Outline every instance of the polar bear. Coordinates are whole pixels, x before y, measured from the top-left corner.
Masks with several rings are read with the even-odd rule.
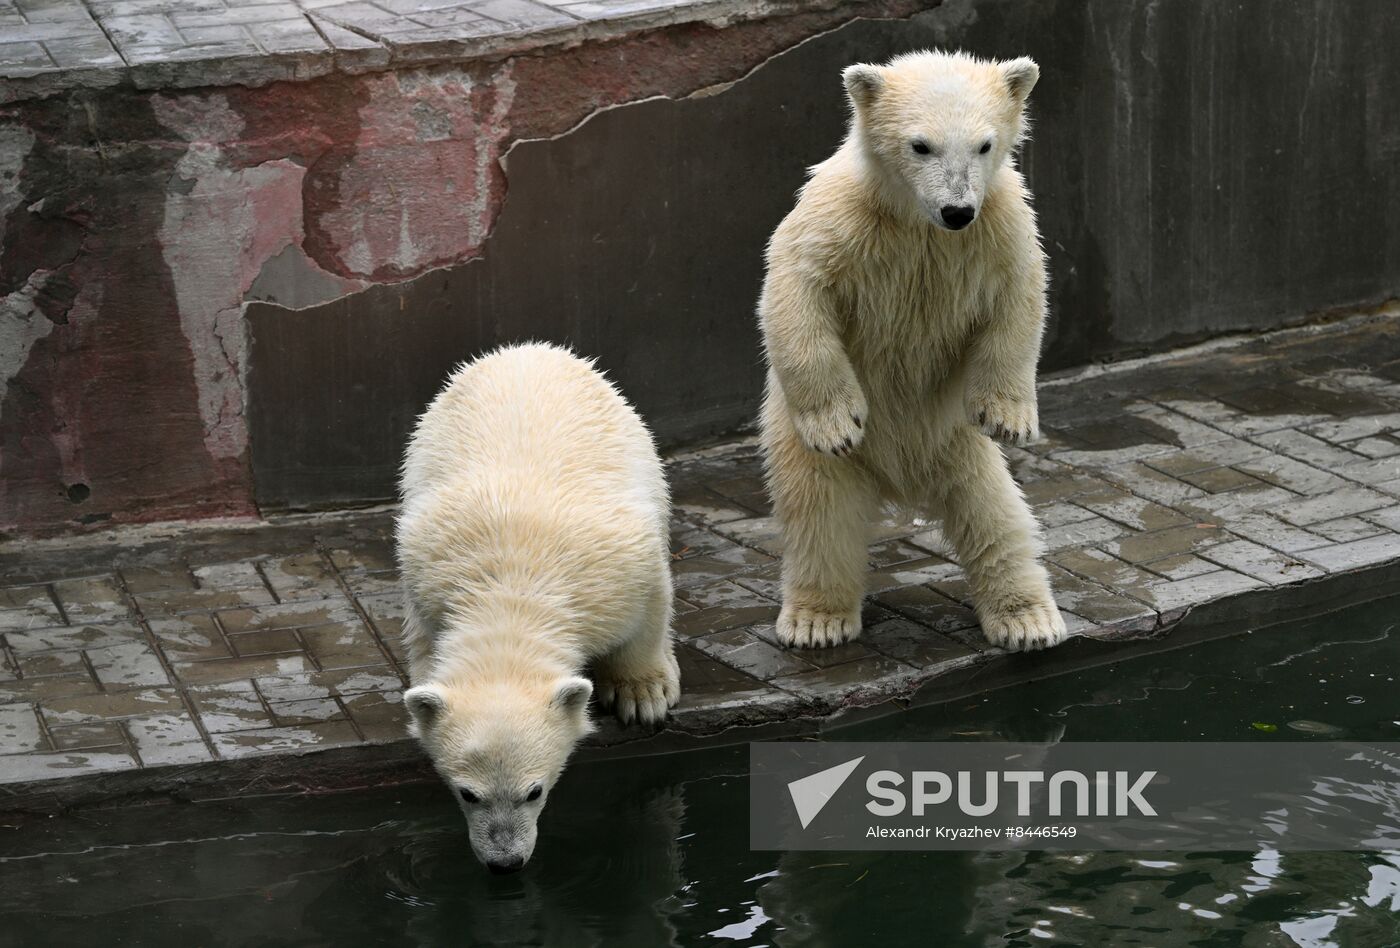
[[[853,113],[848,137],[834,155],[814,168],[794,208],[771,236],[759,312],[769,369],[761,422],[769,488],[784,538],[783,601],[777,632],[784,644],[809,647],[832,646],[858,636],[869,524],[883,501],[937,516],[964,567],[984,634],[994,644],[1016,650],[1050,647],[1066,635],[1040,556],[1039,530],[994,439],[1020,445],[1038,436],[1035,375],[1046,308],[1046,264],[1026,186],[1012,157],[1026,130],[1025,105],[1039,70],[1029,58],[991,63],[960,53],[921,52],[897,57],[885,65],[852,64],[843,74]]]
[[[624,722],[658,723],[679,698],[679,672],[670,631],[671,609],[668,490],[651,435],[633,409],[593,365],[554,345],[533,344],[502,348],[458,369],[416,424],[403,465],[397,547],[405,599],[404,639],[412,684],[404,696],[412,728],[464,809],[475,854],[494,872],[517,871],[533,853],[538,815],[577,741],[592,729],[586,708],[595,688],[582,673],[591,661],[600,701]]]

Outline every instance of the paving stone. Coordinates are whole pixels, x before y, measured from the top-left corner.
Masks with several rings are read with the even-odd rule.
[[[854,661],[773,679],[772,685],[781,689],[819,700],[839,701],[854,691],[891,691],[900,681],[912,681],[916,670],[911,666],[886,655],[872,654],[871,656]]]
[[[276,726],[283,727],[305,724],[322,721],[346,719],[347,715],[336,700],[328,698],[314,698],[272,703],[270,707],[274,716]]]
[[[1174,507],[1183,501],[1203,496],[1205,492],[1198,488],[1139,462],[1105,469],[1104,474],[1107,479],[1136,495],[1169,507]]]
[[[326,598],[341,595],[339,583],[318,553],[307,553],[265,561],[262,565],[262,572],[278,599],[284,602],[292,600]]]
[[[199,763],[212,760],[212,754],[191,717],[186,713],[170,713],[128,718],[123,722],[145,767]]]
[[[1370,437],[1346,443],[1344,447],[1359,454],[1373,458],[1384,458],[1400,455],[1400,442],[1390,437]]]
[[[385,571],[354,574],[349,574],[344,577],[346,584],[355,596],[383,595],[388,594],[401,594],[401,588],[400,580],[396,571]]]
[[[763,565],[772,561],[772,557],[744,547],[737,546],[729,550],[714,554],[690,558],[672,564],[673,581],[676,588],[681,589],[730,577],[754,567]]]
[[[125,586],[131,593],[136,594],[176,590],[186,591],[196,589],[196,584],[190,571],[186,565],[161,568],[153,567],[123,567],[119,572]]]
[[[260,677],[255,680],[258,691],[270,702],[323,698],[375,692],[397,692],[402,690],[404,683],[388,665],[343,669],[333,669]]]
[[[51,596],[47,586],[25,586],[0,589],[0,633],[38,628],[63,624],[63,618]]]
[[[6,635],[6,640],[13,651],[20,656],[33,655],[56,651],[76,651],[145,642],[145,634],[139,625],[131,622],[103,623],[84,624],[75,626],[37,629],[21,632],[11,632]]]
[[[681,525],[685,528],[673,534],[672,547],[672,559],[683,559],[694,556],[713,553],[730,549],[734,546],[734,541],[706,529],[693,528],[688,525]]]
[[[926,560],[928,556],[928,551],[902,539],[892,539],[873,544],[869,548],[869,566],[873,569],[882,569],[896,567],[915,562]]]
[[[1260,481],[1246,473],[1227,467],[1219,467],[1204,471],[1180,475],[1182,480],[1209,493],[1215,494],[1246,488],[1262,486]]]
[[[1347,485],[1343,478],[1300,461],[1279,455],[1241,463],[1238,469],[1261,480],[1300,494],[1311,496],[1331,491]]]
[[[0,681],[0,704],[15,702],[38,702],[49,708],[55,700],[75,696],[85,696],[97,694],[98,688],[91,675],[85,671],[79,673]]]
[[[725,664],[757,679],[766,680],[810,670],[816,666],[804,659],[807,651],[783,649],[745,629],[731,629],[696,637],[690,640],[691,645]]]
[[[1281,431],[1266,433],[1256,436],[1254,442],[1269,448],[1275,453],[1285,455],[1314,466],[1329,470],[1355,463],[1359,458],[1355,453],[1335,446],[1301,431],[1286,429]]]
[[[1391,531],[1400,532],[1400,505],[1381,510],[1368,512],[1362,515],[1363,519],[1373,522]]]
[[[1264,585],[1264,581],[1230,570],[1221,570],[1181,580],[1167,582],[1150,588],[1147,592],[1147,601],[1160,612],[1166,612],[1241,593]]]
[[[1282,505],[1271,512],[1278,517],[1297,526],[1308,525],[1392,506],[1392,500],[1384,494],[1362,487],[1344,487],[1326,494]]]
[[[191,612],[271,605],[274,601],[270,592],[264,586],[255,588],[229,589],[205,587],[193,590],[170,589],[135,595],[138,606],[147,617],[178,615]]]
[[[1292,553],[1328,545],[1328,540],[1307,531],[1291,526],[1267,514],[1259,513],[1242,515],[1229,520],[1230,531],[1240,536],[1264,546],[1287,553]],[[1400,508],[1394,508],[1399,516]]]
[[[1053,501],[1034,508],[1034,515],[1043,528],[1052,528],[1094,519],[1093,512],[1069,502]]]
[[[1303,559],[1330,572],[1339,572],[1356,569],[1385,562],[1400,556],[1400,535],[1387,534],[1380,536],[1316,549],[1297,554]]]
[[[863,630],[860,641],[870,649],[918,668],[930,668],[972,659],[978,654],[977,650],[951,637],[941,634],[926,626],[902,617],[896,617],[870,625]]]
[[[182,616],[163,619],[150,619],[147,623],[164,655],[171,661],[194,661],[232,657],[233,653],[211,614],[193,613]]]
[[[1347,517],[1309,525],[1309,531],[1336,543],[1344,543],[1366,538],[1387,532],[1385,529],[1371,522],[1355,517]]]
[[[1191,524],[1150,533],[1132,535],[1105,545],[1104,549],[1121,559],[1139,565],[1183,554],[1189,554],[1198,549],[1218,542],[1222,534],[1221,530],[1213,524]]]
[[[1272,585],[1287,584],[1322,575],[1322,571],[1293,556],[1287,555],[1248,541],[1242,540],[1220,544],[1212,547],[1202,555],[1215,563],[1264,581]]]
[[[154,651],[146,643],[126,643],[87,651],[88,659],[99,682],[108,690],[169,684],[169,677]]]
[[[110,693],[92,693],[45,697],[40,704],[44,719],[52,725],[92,721],[111,720],[150,714],[183,711],[184,707],[180,694],[175,688],[154,688]]]
[[[51,749],[44,737],[39,725],[39,719],[32,704],[25,702],[4,704],[0,705],[0,755],[20,754]]]
[[[16,653],[16,666],[21,674],[27,679],[34,679],[47,676],[76,675],[81,676],[89,673],[82,651],[61,651],[35,654]]]
[[[303,651],[302,643],[298,638],[296,629],[263,629],[250,632],[230,634],[226,639],[234,655],[242,658],[265,655]]]
[[[54,750],[83,750],[101,748],[119,748],[126,751],[126,740],[119,725],[113,722],[59,726],[49,728]]]
[[[112,579],[105,578],[60,581],[53,584],[53,589],[61,607],[70,623],[100,622],[128,618],[130,614],[125,595]]]
[[[1337,468],[1337,473],[1346,479],[1365,484],[1379,484],[1400,479],[1400,457],[1384,457],[1358,462]]]
[[[1306,426],[1303,430],[1314,437],[1337,444],[1343,444],[1360,438],[1390,433],[1400,428],[1400,412],[1351,418],[1339,421],[1326,421]]]
[[[1145,569],[1172,580],[1178,580],[1213,572],[1218,569],[1218,565],[1191,554],[1180,554],[1142,564]]]
[[[1052,588],[1057,604],[1061,609],[1096,625],[1123,623],[1141,619],[1156,619],[1156,612],[1137,600],[1116,593],[1051,564],[1050,569]]]
[[[274,724],[250,680],[242,680],[221,685],[193,687],[186,692],[204,727],[211,734],[270,727]]]
[[[1069,548],[1074,548],[1106,543],[1131,532],[1130,528],[1103,517],[1095,516],[1094,519],[1060,526],[1044,531],[1043,537],[1046,549],[1053,551]]]
[[[248,632],[309,627],[334,623],[355,621],[359,616],[350,601],[342,597],[266,605],[255,609],[234,608],[221,610],[217,614],[218,621],[226,632],[231,635]]]
[[[403,705],[401,693],[395,691],[361,693],[342,698],[342,703],[367,742],[379,742],[401,740],[408,732],[409,716]]]
[[[287,653],[234,659],[193,662],[173,662],[172,667],[179,680],[186,685],[221,683],[257,677],[280,675],[312,670],[313,666],[307,657],[299,653]]]
[[[677,637],[691,638],[719,631],[776,621],[780,610],[777,603],[762,605],[734,607],[720,606],[702,609],[678,617],[672,624]]]
[[[1286,489],[1260,485],[1194,499],[1181,503],[1182,512],[1197,517],[1200,522],[1228,523],[1241,516],[1263,510],[1273,511],[1281,505],[1289,504],[1297,500],[1297,495]]]
[[[1154,502],[1140,498],[1124,491],[1106,490],[1082,495],[1074,499],[1076,504],[1104,517],[1140,531],[1150,531],[1180,525],[1190,520],[1178,511]]]
[[[197,567],[192,570],[199,587],[230,590],[250,588],[263,590],[264,582],[256,561],[238,561],[210,564]]]
[[[772,601],[732,581],[725,580],[703,586],[680,590],[677,594],[679,598],[698,608],[707,608],[719,606],[734,608],[753,607],[767,607],[773,605]]]
[[[973,611],[960,603],[924,586],[908,586],[881,593],[876,598],[877,603],[936,632],[949,633],[978,626],[978,622]]]
[[[700,485],[691,485],[673,490],[672,499],[673,508],[677,513],[703,523],[719,524],[754,516],[755,511],[750,510]]]
[[[137,768],[137,762],[129,753],[109,751],[57,751],[48,753],[17,754],[6,758],[4,777],[6,783],[22,783],[60,779],[75,775],[91,775]]]
[[[352,725],[347,721],[328,721],[296,726],[259,730],[228,732],[210,736],[215,748],[221,757],[229,759],[266,755],[319,747],[357,744],[359,739]]]
[[[363,623],[355,622],[316,627],[302,630],[300,634],[310,655],[321,669],[345,668],[384,664],[384,655],[377,643]]]

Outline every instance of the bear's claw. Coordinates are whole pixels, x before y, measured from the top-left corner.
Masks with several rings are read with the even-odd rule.
[[[611,709],[623,726],[636,722],[643,725],[656,725],[664,720],[670,708],[676,705],[680,696],[679,675],[669,672],[646,677],[614,680],[601,679],[598,683],[597,694],[600,706],[606,709]]]
[[[795,428],[804,445],[813,451],[838,457],[848,457],[863,440],[863,419],[866,411],[862,396],[842,399],[813,410],[795,411],[792,416]]]
[[[1035,602],[1017,609],[981,616],[981,624],[984,635],[991,644],[1013,651],[1031,651],[1051,647],[1060,643],[1066,637],[1066,625],[1058,608],[1052,603]]]
[[[831,647],[853,640],[859,636],[861,629],[859,610],[844,614],[838,614],[805,608],[785,606],[781,611],[776,627],[777,637],[784,646],[798,648],[816,648]]]
[[[1015,445],[1023,445],[1031,443],[1039,438],[1037,413],[1034,405],[1009,399],[991,398],[989,406],[976,409],[972,414],[976,426],[989,437]]]

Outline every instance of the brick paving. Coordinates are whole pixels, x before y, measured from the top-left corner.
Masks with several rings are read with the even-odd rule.
[[[495,51],[513,51],[548,42],[563,42],[694,20],[754,15],[755,6],[740,0],[0,0],[0,102],[25,96],[25,87],[5,88],[3,80],[32,80],[35,95],[68,85],[109,85],[125,76],[144,89],[228,83],[259,83],[476,56]]]
[[[8,541],[0,554],[0,787],[177,764],[214,774],[222,761],[255,755],[293,769],[302,751],[403,742],[401,618],[391,546],[392,512],[383,510],[234,525],[150,528],[85,540]],[[1165,635],[1186,610],[1238,594],[1308,582],[1400,560],[1400,322],[1391,317],[1274,334],[1125,367],[1048,380],[1042,387],[1043,442],[1007,454],[1042,522],[1055,589],[1073,634],[1104,643]],[[1073,653],[1066,647],[1034,657],[1006,657],[981,640],[962,574],[933,525],[893,514],[873,531],[864,636],[857,642],[822,651],[787,651],[775,642],[780,546],[764,492],[758,448],[751,438],[673,457],[675,622],[686,693],[667,733],[712,737],[730,727],[808,719],[890,700],[936,700],[950,675],[1015,662],[1023,669]],[[640,734],[607,724],[598,741],[632,741]]]

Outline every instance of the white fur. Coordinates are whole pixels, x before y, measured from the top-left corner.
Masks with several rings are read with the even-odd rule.
[[[467,789],[480,803],[462,802],[477,855],[490,866],[516,868],[533,852],[538,814],[578,739],[590,729],[586,707],[593,687],[581,674],[592,661],[600,700],[624,721],[659,722],[679,698],[679,676],[670,635],[669,502],[662,469],[650,435],[632,408],[590,364],[555,346],[532,344],[500,349],[458,369],[419,421],[405,459],[397,540],[406,605],[404,635],[413,686],[405,696],[416,734],[455,793]]]
[[[1066,629],[1051,596],[1036,524],[992,436],[1020,444],[1038,435],[1035,374],[1046,307],[1045,262],[1027,189],[1010,156],[1024,133],[1023,105],[1038,72],[1029,59],[995,64],[961,54],[919,53],[897,58],[885,66],[854,65],[844,73],[854,112],[849,138],[832,157],[815,168],[795,207],[772,236],[760,314],[770,369],[761,424],[771,493],[784,536],[784,602],[777,633],[789,645],[824,647],[858,636],[869,524],[883,500],[939,516],[967,574],[984,632],[992,643],[1015,649],[1039,648],[1060,642]],[[938,214],[950,202],[971,204],[977,216],[965,230],[947,230]],[[928,145],[927,156],[913,150],[915,140]]]

